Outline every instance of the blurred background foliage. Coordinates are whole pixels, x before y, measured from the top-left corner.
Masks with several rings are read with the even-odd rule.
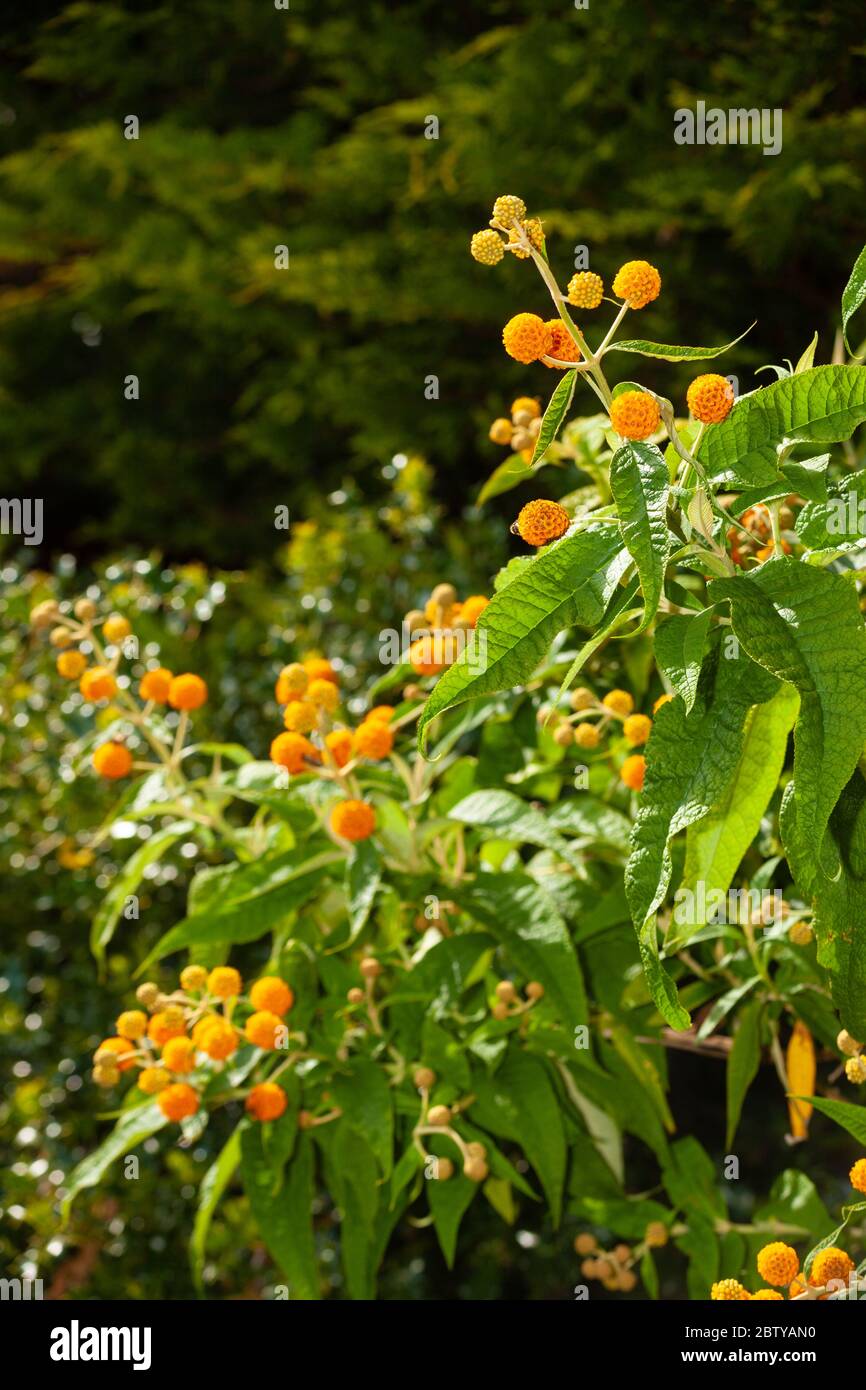
[[[92,912],[125,846],[105,843],[91,863],[82,852],[112,793],[71,773],[64,749],[79,730],[75,700],[61,703],[49,656],[27,633],[28,608],[50,593],[67,601],[96,588],[133,621],[145,654],[186,668],[191,650],[212,691],[208,733],[264,752],[278,721],[271,688],[277,668],[307,650],[327,650],[357,695],[378,672],[377,636],[444,579],[481,593],[509,552],[514,496],[473,507],[479,485],[502,459],[486,430],[517,394],[548,395],[552,373],[505,358],[500,327],[518,309],[548,312],[532,268],[509,259],[493,271],[470,260],[467,245],[498,192],[518,192],[545,222],[552,261],[564,281],[581,244],[607,282],[623,259],[645,256],[662,269],[664,293],[638,323],[655,340],[719,344],[759,321],[723,365],[751,390],[759,365],[798,355],[817,328],[820,362],[831,354],[840,291],[863,241],[866,169],[862,7],[857,1],[756,0],[697,9],[690,0],[594,0],[582,11],[561,0],[490,0],[483,5],[292,0],[289,12],[256,1],[32,4],[7,17],[0,69],[0,453],[3,495],[45,498],[45,545],[36,551],[0,537],[0,865],[4,886],[0,1035],[8,1080],[0,1102],[7,1180],[0,1226],[2,1272],[39,1272],[54,1297],[189,1297],[184,1248],[195,1189],[220,1136],[164,1157],[153,1140],[137,1184],[114,1176],[78,1203],[68,1232],[58,1232],[54,1193],[100,1131],[101,1100],[86,1083],[90,1052],[129,993],[131,972],[152,938],[179,916],[188,869],[180,855],[151,880],[152,901],[112,954],[108,980],[98,983],[86,941]],[[406,1230],[381,1280],[384,1298],[567,1298],[577,1275],[568,1244],[530,1212],[517,1240],[475,1206],[456,1271],[446,1273],[431,1232]],[[784,146],[776,158],[755,147],[682,147],[673,142],[674,110],[702,98],[711,106],[783,108]],[[213,1296],[260,1297],[274,1275],[237,1198],[214,1226],[209,1282]],[[669,1064],[676,1116],[719,1157],[724,1068],[674,1054]],[[745,1171],[777,1172],[786,1118],[769,1077],[764,1127],[744,1126],[737,1143]],[[829,1134],[788,1160],[813,1175],[829,1205],[841,1196],[842,1143]],[[688,376],[672,365],[645,363],[645,381],[676,399]],[[682,1289],[675,1256],[661,1261],[663,1297]],[[322,1208],[318,1239],[333,1252],[333,1214]],[[654,1171],[639,1151],[629,1156],[636,1182]],[[289,536],[273,526],[278,506],[291,509]],[[126,116],[139,117],[139,140],[124,139]],[[124,398],[128,375],[139,377],[140,399]],[[275,269],[275,247],[288,247],[289,269]],[[424,398],[429,376],[438,377],[439,399]],[[758,1195],[742,1184],[741,1211]]]
[[[759,326],[725,363],[750,390],[755,366],[798,355],[816,328],[823,335],[817,361],[829,359],[840,291],[861,245],[866,176],[862,6],[855,0],[814,5],[802,0],[725,0],[704,10],[688,0],[607,0],[579,10],[564,0],[491,0],[483,5],[444,6],[434,0],[370,1],[350,11],[338,0],[293,0],[289,11],[253,0],[156,4],[84,1],[66,6],[32,5],[9,17],[0,116],[0,439],[8,492],[39,488],[50,499],[49,545],[76,551],[136,542],[178,556],[238,566],[277,547],[268,523],[277,504],[302,513],[350,476],[374,500],[382,489],[381,469],[395,452],[421,453],[434,464],[437,495],[457,516],[493,458],[485,428],[512,395],[550,391],[549,369],[520,367],[503,356],[499,330],[513,311],[546,308],[533,267],[510,259],[493,271],[468,259],[468,242],[499,192],[518,192],[544,220],[554,263],[566,280],[579,244],[607,281],[625,258],[647,257],[662,269],[663,296],[640,317],[640,332],[661,341],[727,342],[757,318]],[[702,98],[710,105],[783,109],[784,148],[773,158],[755,146],[683,146],[673,143],[674,110]],[[677,393],[688,375],[663,363],[648,370],[647,383]],[[124,399],[124,378],[139,376],[140,400]],[[439,400],[424,399],[427,376],[439,377]],[[274,247],[288,247],[289,269],[275,269]],[[138,140],[123,138],[127,115],[140,121]],[[424,138],[429,116],[438,119],[438,139]]]

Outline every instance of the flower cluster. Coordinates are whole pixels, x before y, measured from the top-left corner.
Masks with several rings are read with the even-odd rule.
[[[601,748],[606,738],[615,733],[619,736],[607,752],[622,758],[618,770],[621,781],[633,791],[641,792],[647,764],[644,755],[633,750],[643,747],[649,739],[654,721],[649,715],[635,711],[633,695],[624,689],[613,689],[600,699],[587,687],[578,687],[570,694],[570,713],[544,706],[539,710],[538,721],[548,727],[553,738],[560,747],[591,751]],[[664,693],[653,703],[653,714],[673,697]]]
[[[807,1263],[808,1273],[801,1269],[799,1256],[792,1246],[777,1240],[766,1245],[758,1253],[756,1263],[758,1276],[765,1281],[765,1286],[752,1293],[736,1279],[726,1278],[713,1284],[710,1293],[711,1301],[783,1300],[784,1294],[779,1290],[786,1290],[790,1299],[826,1299],[845,1290],[855,1270],[855,1262],[844,1250],[832,1245],[819,1249]],[[866,1159],[857,1162],[851,1172],[852,1185],[856,1186],[855,1177],[866,1179]]]
[[[94,1055],[93,1080],[101,1087],[114,1087],[124,1072],[135,1070],[138,1090],[155,1098],[166,1119],[179,1122],[198,1112],[205,1086],[245,1044],[267,1053],[288,1047],[289,1031],[284,1019],[294,1005],[294,992],[279,976],[265,976],[256,980],[245,994],[240,974],[231,966],[217,966],[209,971],[198,965],[189,965],[180,973],[178,989],[164,994],[153,981],[140,985],[135,996],[140,1007],[122,1012],[116,1021],[115,1034],[102,1040]],[[286,1107],[286,1092],[276,1084],[276,1071],[244,1092],[246,1109],[255,1120],[277,1119]]]
[[[511,406],[510,419],[506,417],[498,417],[490,424],[489,437],[493,443],[510,448],[516,453],[520,454],[528,464],[531,459],[541,426],[541,412],[538,400],[530,397],[518,397]]]
[[[469,632],[474,630],[489,601],[484,595],[472,595],[461,601],[453,585],[444,582],[434,588],[423,610],[415,608],[404,615],[403,624],[411,639],[408,655],[409,664],[417,675],[425,677],[438,675],[456,660],[463,650]]]

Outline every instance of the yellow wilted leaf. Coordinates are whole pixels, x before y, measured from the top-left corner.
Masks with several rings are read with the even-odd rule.
[[[816,1064],[814,1042],[808,1028],[798,1020],[795,1024],[788,1044],[786,1056],[786,1068],[790,1095],[798,1096],[812,1096],[815,1090]],[[789,1100],[790,1134],[795,1141],[807,1138],[809,1122],[813,1109],[812,1105],[801,1101]]]

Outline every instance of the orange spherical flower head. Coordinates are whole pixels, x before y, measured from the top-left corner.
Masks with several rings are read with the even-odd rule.
[[[583,271],[575,274],[568,283],[567,296],[569,303],[579,308],[594,309],[599,306],[603,298],[604,288],[602,278],[593,272]]]
[[[208,691],[206,683],[197,675],[190,673],[184,673],[173,678],[169,686],[168,703],[174,708],[181,711],[193,711],[203,706],[208,697]]]
[[[552,338],[550,327],[539,316],[529,313],[520,313],[510,319],[503,329],[503,342],[507,353],[514,359],[526,365],[550,353]]]
[[[242,981],[239,973],[234,967],[218,966],[211,970],[208,976],[207,985],[208,992],[222,999],[227,999],[240,994],[242,989]]]
[[[135,1060],[134,1055],[135,1049],[132,1041],[122,1036],[116,1036],[105,1039],[101,1042],[94,1055],[94,1062],[104,1062],[111,1061],[121,1072],[127,1070],[134,1065]]]
[[[472,257],[481,264],[494,265],[501,261],[504,255],[504,246],[501,236],[493,229],[485,229],[474,234],[471,239],[470,250]]]
[[[455,634],[427,633],[413,642],[409,650],[409,661],[416,674],[423,676],[437,675],[455,660],[460,653],[461,647]]]
[[[474,628],[481,614],[489,604],[490,600],[486,596],[480,595],[471,595],[463,602],[460,617],[463,622]]]
[[[634,706],[634,701],[632,696],[628,691],[616,688],[610,691],[603,699],[602,703],[605,708],[614,714],[623,717],[627,717],[632,713]]]
[[[311,732],[317,727],[318,719],[318,711],[315,705],[306,700],[292,700],[286,706],[284,713],[284,725],[287,730],[294,733],[305,735]]]
[[[199,1021],[193,1030],[192,1040],[197,1050],[204,1053],[213,1060],[225,1060],[236,1052],[239,1045],[239,1033],[226,1019],[210,1016]]]
[[[674,697],[669,693],[664,693],[653,703],[653,713],[654,715],[667,703],[672,701]]]
[[[866,1194],[866,1158],[861,1158],[855,1162],[850,1171],[849,1176],[850,1182],[853,1188],[862,1193]]]
[[[56,662],[56,668],[60,676],[66,679],[75,680],[81,677],[87,666],[86,657],[79,651],[74,649],[59,653]]]
[[[198,1094],[193,1087],[186,1083],[175,1083],[167,1086],[160,1091],[157,1097],[157,1103],[163,1114],[168,1120],[178,1122],[193,1115],[198,1111],[200,1102]]]
[[[294,662],[284,667],[279,674],[275,687],[275,697],[278,704],[287,704],[290,700],[299,698],[305,695],[309,684],[309,676],[302,663]]]
[[[174,678],[172,672],[166,668],[159,667],[153,670],[146,672],[139,685],[139,694],[142,699],[161,705],[168,703],[170,688]]]
[[[551,345],[546,355],[563,362],[577,362],[581,360],[582,355],[580,350],[563,321],[558,318],[547,322],[546,326],[551,330]]]
[[[511,405],[511,413],[512,417],[521,412],[525,412],[529,415],[530,419],[535,419],[540,418],[541,414],[540,402],[536,398],[522,397],[517,397]]]
[[[735,1279],[725,1279],[711,1285],[710,1299],[714,1301],[748,1301],[751,1297],[748,1291]]]
[[[170,1074],[162,1067],[149,1066],[142,1069],[139,1073],[137,1081],[138,1088],[146,1095],[155,1095],[169,1085],[171,1080]]]
[[[94,666],[85,670],[81,676],[79,684],[80,692],[85,699],[95,701],[112,698],[116,694],[117,686],[114,674],[105,666]]]
[[[292,774],[299,774],[309,770],[306,759],[312,762],[321,762],[319,752],[306,737],[298,733],[286,732],[277,736],[272,742],[270,748],[270,758],[276,764],[285,768]]]
[[[635,792],[639,792],[643,789],[646,767],[646,761],[643,755],[633,754],[626,758],[620,770],[620,776],[625,785]]]
[[[253,1010],[270,1012],[281,1017],[290,1011],[294,1002],[294,994],[289,985],[277,976],[267,976],[259,979],[251,987],[249,997]]]
[[[613,429],[624,438],[636,440],[644,440],[658,430],[660,423],[660,411],[657,401],[645,391],[626,391],[617,396],[612,402],[610,408],[610,418]]]
[[[765,1246],[757,1254],[757,1269],[760,1276],[769,1284],[780,1288],[788,1286],[800,1270],[799,1258],[794,1248],[778,1240]]]
[[[346,766],[352,756],[353,740],[352,732],[347,729],[337,729],[329,732],[324,739],[325,745],[338,769]]]
[[[364,801],[349,799],[337,802],[331,812],[330,826],[334,834],[343,839],[354,842],[367,839],[374,833],[376,826],[376,816],[373,807]]]
[[[388,724],[393,717],[395,712],[393,706],[389,705],[379,705],[370,710],[365,717],[365,722],[371,721],[377,721]]]
[[[735,400],[734,390],[730,381],[718,374],[709,373],[698,376],[689,386],[687,392],[687,403],[694,418],[702,423],[708,424],[722,422],[731,411]]]
[[[775,1289],[764,1288],[759,1290],[752,1295],[752,1301],[783,1301],[783,1295]]]
[[[830,1246],[820,1251],[813,1260],[808,1282],[812,1287],[822,1287],[833,1281],[846,1282],[850,1274],[855,1268],[854,1262],[847,1253],[837,1247]]]
[[[130,751],[122,744],[113,741],[109,741],[98,746],[94,751],[92,757],[93,766],[99,775],[105,778],[113,780],[124,777],[130,773],[133,761]]]
[[[327,680],[338,685],[338,675],[329,660],[319,657],[309,656],[304,658],[303,665],[310,681],[318,679]]]
[[[623,733],[628,743],[633,747],[640,746],[646,743],[650,735],[652,727],[652,719],[642,714],[631,714],[624,720]]]
[[[132,629],[129,620],[124,616],[117,614],[112,614],[103,622],[103,636],[108,643],[116,644],[129,635]]]
[[[171,1039],[185,1035],[185,1021],[181,1010],[170,1008],[156,1012],[150,1019],[147,1032],[149,1037],[157,1046],[162,1047]]]
[[[167,1041],[162,1050],[162,1064],[169,1072],[183,1074],[190,1072],[194,1069],[196,1045],[190,1038],[180,1036]]]
[[[247,1020],[245,1026],[245,1036],[249,1042],[263,1050],[275,1050],[281,1037],[285,1026],[279,1016],[267,1010],[254,1012]]]
[[[278,1084],[265,1082],[254,1086],[246,1097],[245,1106],[247,1113],[254,1119],[261,1122],[273,1121],[279,1118],[287,1108],[287,1094]]]
[[[615,296],[628,302],[630,309],[641,309],[658,297],[661,286],[661,277],[657,269],[645,261],[637,260],[625,263],[619,270],[613,282],[613,292]]]
[[[116,1032],[118,1036],[135,1042],[146,1034],[148,1023],[148,1015],[140,1010],[131,1010],[121,1013],[116,1022]]]
[[[521,510],[512,528],[528,545],[541,546],[562,536],[570,524],[569,514],[559,503],[548,500],[539,499],[528,502]]]
[[[329,713],[333,713],[339,703],[339,694],[338,687],[331,681],[320,679],[315,679],[309,683],[306,695],[306,701],[318,709],[323,709]]]
[[[353,741],[353,749],[356,756],[378,761],[388,756],[392,750],[394,742],[394,736],[392,730],[381,721],[368,719],[356,729]]]

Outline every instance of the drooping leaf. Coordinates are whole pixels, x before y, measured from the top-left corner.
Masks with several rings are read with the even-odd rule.
[[[825,1097],[812,1096],[808,1098],[813,1107],[836,1123],[853,1136],[861,1147],[866,1147],[866,1106],[833,1100]]]
[[[379,854],[372,842],[365,840],[354,845],[348,860],[346,870],[346,895],[348,904],[350,928],[350,941],[354,941],[366,924],[382,879],[382,866]]]
[[[688,1016],[676,1000],[676,990],[659,961],[655,914],[667,893],[672,867],[669,845],[673,835],[707,815],[728,783],[741,752],[746,714],[753,703],[769,699],[777,689],[777,681],[743,655],[732,661],[719,656],[714,672],[707,672],[694,707],[688,714],[681,700],[670,701],[659,710],[647,748],[647,772],[632,837],[632,851],[626,870],[626,890],[653,1000],[672,1027],[688,1028]]]
[[[794,740],[795,811],[802,841],[818,851],[832,809],[858,761],[866,741],[866,633],[855,590],[841,577],[784,556],[736,579],[714,581],[710,586],[711,600],[730,599],[733,629],[744,649],[755,662],[798,689],[801,699]]]
[[[712,617],[712,608],[693,614],[671,614],[657,626],[654,638],[655,657],[659,669],[684,701],[687,713],[693,707]]]
[[[442,675],[427,701],[419,723],[419,748],[425,749],[432,719],[447,709],[482,695],[510,688],[528,679],[544,656],[555,635],[573,624],[592,628],[600,621],[628,558],[617,533],[606,527],[568,535],[549,547],[494,596],[456,662]]]
[[[740,399],[726,420],[710,427],[699,445],[698,457],[713,478],[731,480],[746,486],[755,486],[774,482],[778,476],[777,448],[784,440],[786,444],[810,441],[826,444],[846,440],[866,417],[866,368],[854,365],[844,366],[829,365],[816,368],[785,378]]]
[[[348,1060],[333,1078],[330,1088],[335,1104],[343,1110],[343,1122],[357,1132],[368,1145],[379,1163],[383,1176],[389,1177],[393,1164],[393,1146],[394,1132],[392,1094],[382,1067],[368,1058],[358,1057]]]
[[[568,930],[552,899],[535,880],[522,873],[481,873],[472,881],[461,885],[452,893],[459,906],[487,928],[527,977],[539,981],[569,1032],[588,1019],[588,1008],[581,970]]]
[[[547,1197],[554,1225],[558,1225],[561,1212],[566,1162],[566,1146],[559,1106],[544,1064],[538,1059],[523,1052],[512,1049],[494,1075],[490,1078],[480,1073],[473,1078],[474,1099],[468,1115],[485,1129],[519,1144],[536,1172]]]
[[[832,812],[819,852],[802,831],[802,817],[797,814],[798,791],[789,785],[782,807],[780,827],[789,863],[801,893],[812,903],[818,963],[829,971],[832,996],[843,1025],[855,1038],[866,1039],[866,783],[859,769],[854,772]]]
[[[463,1176],[459,1168],[449,1180],[428,1179],[425,1184],[433,1225],[448,1268],[453,1268],[459,1226],[466,1211],[478,1193],[478,1184]]]
[[[663,589],[665,569],[670,555],[672,538],[666,520],[670,483],[668,467],[662,454],[655,445],[629,440],[617,450],[610,464],[610,485],[620,518],[623,540],[636,565],[644,598],[645,612],[639,632],[650,623],[655,616]]]
[[[843,337],[847,350],[851,351],[847,335],[848,325],[854,314],[866,299],[866,247],[858,256],[842,295],[841,310]]]
[[[195,830],[194,822],[181,820],[155,832],[131,855],[112,882],[95,914],[91,928],[90,943],[92,953],[99,963],[104,960],[105,950],[111,940],[127,900],[138,888],[147,869],[159,860],[172,845]]]
[[[81,1190],[97,1185],[111,1164],[162,1128],[168,1122],[156,1102],[148,1102],[128,1110],[120,1117],[112,1130],[95,1151],[87,1155],[70,1173],[65,1185],[65,1193],[61,1207],[62,1221],[66,1222],[74,1199]]]
[[[565,372],[556,387],[546,408],[530,462],[533,466],[541,458],[555,437],[568,411],[574,391],[574,386],[577,374],[573,369]]]
[[[195,1219],[189,1245],[190,1264],[193,1281],[199,1293],[203,1292],[203,1270],[206,1248],[207,1237],[215,1211],[240,1162],[240,1127],[236,1127],[217,1157],[211,1165],[201,1182]]]
[[[755,999],[739,1012],[738,1021],[732,1047],[728,1055],[726,1074],[727,1116],[726,1147],[730,1147],[735,1135],[745,1097],[758,1071],[760,1063],[760,1023],[763,1005],[761,1000]]]
[[[251,1124],[241,1128],[241,1173],[253,1216],[265,1245],[285,1275],[291,1300],[316,1301],[320,1296],[320,1282],[316,1259],[312,1219],[312,1205],[315,1194],[313,1141],[308,1133],[302,1134],[281,1188],[275,1195],[273,1170],[264,1151],[261,1125]]]
[[[686,942],[691,932],[706,924],[708,908],[728,891],[737,868],[759,830],[764,813],[777,786],[784,762],[789,734],[797,714],[800,698],[791,686],[785,685],[766,703],[754,706],[746,715],[742,747],[730,779],[708,814],[688,827],[681,901],[669,943],[671,950]]]

